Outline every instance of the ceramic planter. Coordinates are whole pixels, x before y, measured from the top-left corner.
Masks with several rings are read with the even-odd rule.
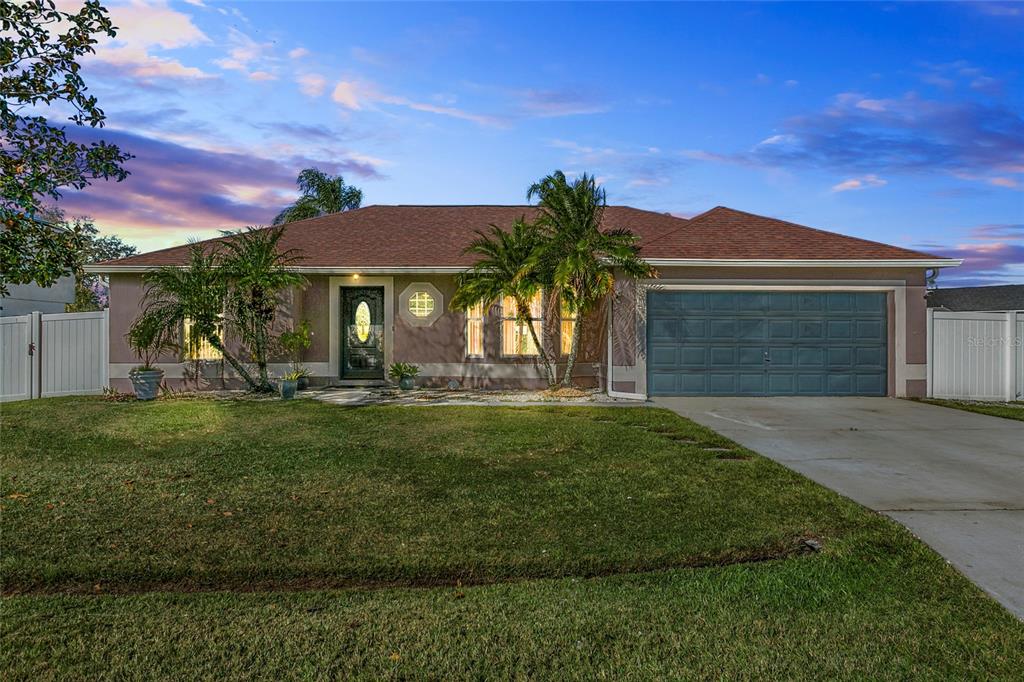
[[[297,390],[306,390],[309,386],[309,376],[302,376],[297,381]]]
[[[297,388],[298,380],[281,380],[280,385],[280,391],[282,399],[287,400],[294,398]]]
[[[164,377],[164,371],[160,369],[152,369],[146,370],[134,369],[129,372],[129,378],[132,384],[136,396],[138,400],[146,401],[155,399],[159,393],[159,389]]]
[[[415,386],[415,381],[414,377],[406,376],[399,379],[399,387],[403,390],[412,390]]]

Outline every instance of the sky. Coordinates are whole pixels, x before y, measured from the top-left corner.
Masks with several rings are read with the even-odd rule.
[[[531,183],[554,170],[597,175],[611,203],[690,216],[720,205],[965,260],[964,266],[941,274],[941,286],[1024,282],[1024,3],[473,3],[185,2],[106,2],[119,33],[84,61],[83,75],[108,117],[105,129],[75,132],[78,139],[106,139],[132,153],[129,179],[66,192],[60,203],[69,215],[91,215],[101,229],[149,251],[246,225],[266,224],[297,195],[295,176],[305,166],[340,174],[364,191],[364,204],[519,204]]]

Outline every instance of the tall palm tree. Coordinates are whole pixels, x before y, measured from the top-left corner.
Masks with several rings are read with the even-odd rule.
[[[258,370],[258,384],[255,390],[265,392],[272,390],[269,380],[267,367],[271,341],[271,329],[280,308],[286,303],[285,293],[294,287],[307,285],[306,277],[291,270],[303,258],[295,249],[281,250],[278,245],[286,230],[283,226],[267,228],[248,227],[244,230],[230,233],[230,237],[222,242],[224,249],[221,261],[221,274],[227,284],[226,308],[229,324],[249,351],[250,355]]]
[[[251,389],[256,389],[258,385],[244,366],[224,345],[222,335],[223,319],[228,293],[228,284],[220,267],[221,255],[217,246],[194,243],[190,247],[189,264],[183,268],[167,266],[145,274],[143,280],[146,287],[142,303],[142,313],[133,323],[133,328],[161,330],[158,336],[176,339],[188,320],[188,337],[184,341],[187,348],[194,351],[204,340],[220,352],[225,361],[232,367]]]
[[[297,180],[297,184],[302,194],[296,202],[286,208],[274,218],[273,225],[277,225],[359,208],[362,201],[362,191],[354,186],[346,185],[342,176],[331,176],[314,167],[300,171]]]
[[[571,347],[561,385],[570,387],[586,317],[613,291],[616,272],[631,278],[656,277],[656,270],[640,258],[638,238],[627,229],[602,229],[602,223],[606,206],[606,193],[593,176],[585,174],[571,181],[559,170],[530,186],[526,199],[537,198],[540,211],[536,224],[541,234],[541,246],[535,257],[535,267],[541,280],[547,279],[557,291],[564,307],[576,316]]]
[[[450,305],[453,309],[466,311],[481,302],[486,310],[505,297],[511,297],[515,303],[517,321],[527,327],[544,366],[548,386],[557,384],[555,368],[530,319],[530,301],[542,287],[535,268],[535,260],[541,241],[541,235],[533,225],[520,218],[515,221],[508,232],[492,224],[490,233],[478,231],[478,237],[464,250],[479,257],[477,261],[468,271],[456,275],[457,288]]]

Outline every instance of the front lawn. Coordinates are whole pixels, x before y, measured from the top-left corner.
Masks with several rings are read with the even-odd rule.
[[[1004,402],[987,402],[940,399],[921,399],[921,401],[930,404],[1015,420],[1024,421],[1024,401]]]
[[[3,477],[0,552],[4,621],[0,662],[13,679],[112,676],[159,678],[243,676],[282,677],[736,676],[1010,677],[1024,665],[1024,627],[898,526],[670,412],[641,408],[382,407],[349,409],[307,401],[287,403],[180,400],[141,404],[76,397],[2,406]]]

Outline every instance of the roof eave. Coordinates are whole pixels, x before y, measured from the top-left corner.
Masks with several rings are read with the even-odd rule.
[[[692,259],[648,258],[645,262],[658,267],[682,266],[717,267],[843,267],[856,268],[879,267],[899,267],[932,268],[955,267],[962,264],[963,259],[941,258],[897,259]]]
[[[658,267],[682,266],[705,267],[847,267],[851,268],[884,267],[941,268],[960,266],[964,260],[945,258],[900,259],[691,259],[647,258],[646,263]],[[453,266],[352,266],[336,267],[300,266],[291,269],[304,274],[332,274],[337,275],[383,273],[453,274],[465,271],[469,266]],[[89,274],[136,274],[148,272],[166,266],[131,264],[94,264],[85,266],[85,272]]]

